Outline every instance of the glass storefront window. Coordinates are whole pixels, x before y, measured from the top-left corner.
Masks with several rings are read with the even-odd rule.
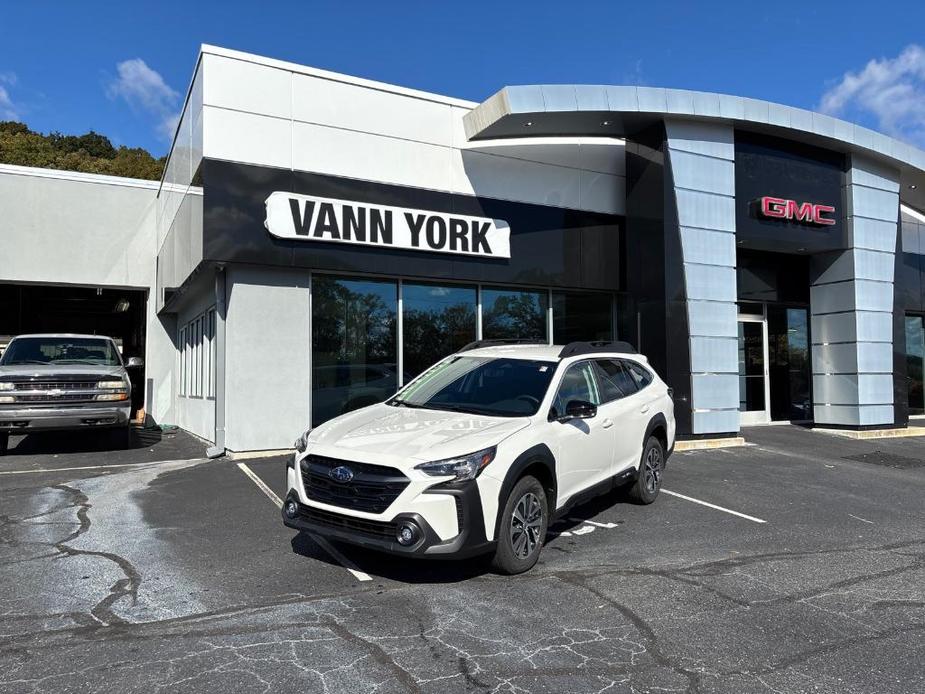
[[[548,293],[544,291],[524,291],[484,288],[482,292],[482,339],[528,339],[544,341],[548,340],[547,323]]]
[[[316,426],[340,414],[387,399],[397,390],[397,282],[337,278],[323,275],[314,275],[312,283],[312,425]]]
[[[613,340],[613,299],[611,294],[596,292],[552,292],[553,316],[553,343],[558,344],[567,344],[574,341]]]
[[[476,291],[475,287],[445,286],[404,282],[402,286],[403,336],[403,364],[404,382],[408,382],[436,362],[476,339]]]
[[[925,393],[923,393],[923,368],[925,360],[925,328],[922,316],[908,315],[905,318],[907,373],[909,413],[915,415],[925,414]]]

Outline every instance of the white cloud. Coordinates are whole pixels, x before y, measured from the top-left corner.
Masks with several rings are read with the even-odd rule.
[[[873,116],[879,129],[886,133],[925,147],[925,47],[914,44],[907,47],[895,58],[872,59],[860,72],[847,72],[838,83],[823,94],[819,110],[825,113],[857,119],[865,116]]]
[[[14,72],[6,71],[0,73],[0,120],[19,120],[20,116],[20,110],[14,103],[8,91],[4,85],[15,86],[17,82],[17,77]]]
[[[166,83],[161,75],[150,67],[140,57],[118,63],[116,67],[118,75],[109,82],[106,88],[107,96],[112,99],[121,99],[137,112],[144,112],[154,117],[157,121],[155,129],[159,136],[168,141],[172,140],[179,117],[177,107],[181,95]]]

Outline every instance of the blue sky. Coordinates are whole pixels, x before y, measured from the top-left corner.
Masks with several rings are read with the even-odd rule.
[[[508,2],[417,2],[352,0],[345,2],[171,2],[36,2],[5,2],[0,21],[0,119],[16,118],[39,130],[79,133],[92,129],[110,136],[117,144],[146,147],[158,155],[170,146],[166,133],[188,87],[199,44],[208,43],[458,97],[480,101],[506,84],[554,83],[637,84],[733,93],[829,112],[925,145],[925,2],[713,2]]]

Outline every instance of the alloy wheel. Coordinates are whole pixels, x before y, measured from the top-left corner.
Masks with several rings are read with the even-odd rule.
[[[526,559],[535,551],[540,542],[543,522],[543,511],[539,500],[533,492],[527,492],[515,504],[511,520],[510,537],[514,555],[521,559]]]
[[[658,447],[653,445],[646,454],[644,470],[644,480],[646,491],[653,495],[660,487],[662,471],[662,458],[661,453]]]

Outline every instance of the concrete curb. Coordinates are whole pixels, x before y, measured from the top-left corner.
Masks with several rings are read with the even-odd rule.
[[[894,438],[919,437],[925,436],[925,427],[913,427],[889,429],[865,430],[858,431],[850,430],[831,429],[822,427],[812,427],[812,431],[839,436],[850,439],[857,440],[864,440]]]
[[[679,452],[699,450],[706,450],[744,446],[748,445],[743,437],[729,437],[725,438],[687,440],[675,442],[675,452]]]
[[[226,458],[233,461],[274,457],[294,454],[294,449],[276,449],[274,450],[246,451],[240,452],[226,452]]]

